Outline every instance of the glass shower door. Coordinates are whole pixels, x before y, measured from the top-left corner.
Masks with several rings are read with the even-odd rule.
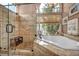
[[[15,36],[15,32],[14,34],[15,31],[14,26],[15,28],[14,23],[15,25],[16,14],[12,11],[8,9],[14,8],[13,9],[15,8],[14,5],[0,5],[0,55],[4,56],[5,55],[12,55],[11,51],[13,50],[9,47],[12,47],[10,46],[10,42],[11,38]]]

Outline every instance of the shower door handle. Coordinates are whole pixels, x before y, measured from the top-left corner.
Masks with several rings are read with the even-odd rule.
[[[13,31],[13,25],[11,24],[7,24],[6,27],[6,32],[8,33],[12,33]]]

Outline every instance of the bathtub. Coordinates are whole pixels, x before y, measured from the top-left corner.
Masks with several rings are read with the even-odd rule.
[[[58,47],[65,49],[66,49],[79,50],[79,42],[76,41],[66,37],[62,36],[43,36],[42,40],[46,42],[50,43],[57,46]]]

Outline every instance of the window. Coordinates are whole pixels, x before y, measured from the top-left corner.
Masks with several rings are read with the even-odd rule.
[[[75,4],[71,7],[70,12],[70,14],[75,13],[73,12],[79,11],[79,4]]]
[[[56,35],[59,29],[59,23],[43,23],[45,24],[40,24],[40,27],[41,28],[37,29],[41,31],[43,35]],[[39,25],[38,26],[39,28]]]
[[[77,11],[77,6],[75,6],[71,11],[71,13],[73,13]]]
[[[61,12],[61,10],[60,3],[55,3],[57,4],[52,3],[48,3],[46,4],[41,4],[40,8],[40,12],[44,13],[48,13],[57,12]]]

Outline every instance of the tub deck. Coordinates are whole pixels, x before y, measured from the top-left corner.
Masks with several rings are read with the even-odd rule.
[[[41,40],[37,40],[34,42],[47,49],[48,49],[53,52],[61,56],[79,56],[79,42],[76,41],[62,36],[43,36],[43,39]],[[49,51],[49,53],[50,53],[50,52]]]

